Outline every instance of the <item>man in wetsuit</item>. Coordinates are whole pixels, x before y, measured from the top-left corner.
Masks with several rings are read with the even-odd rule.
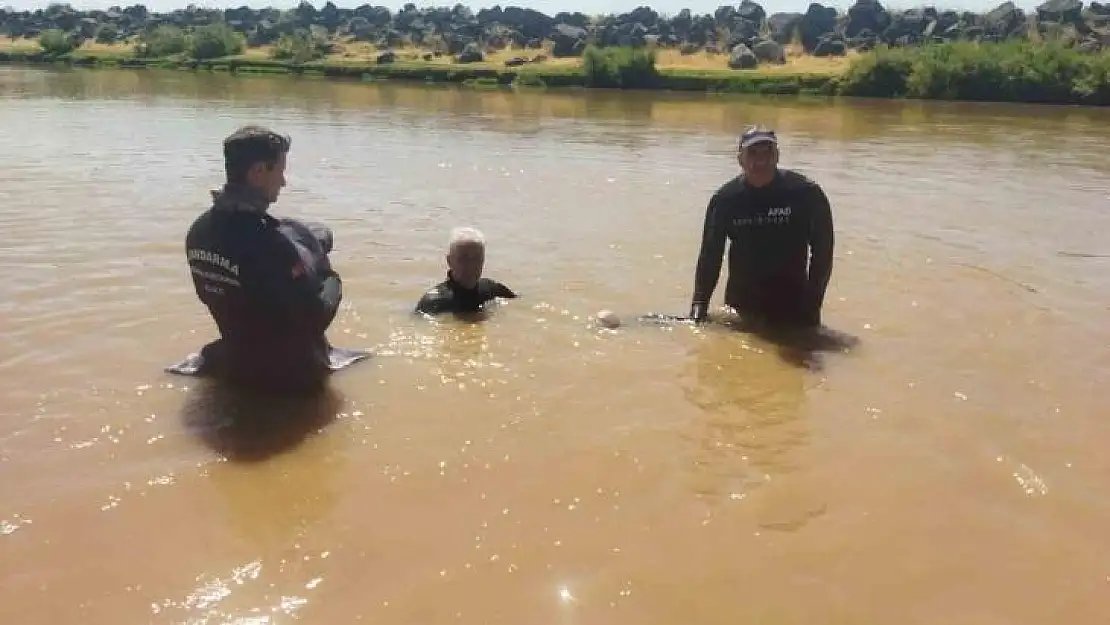
[[[496,298],[512,299],[518,297],[511,289],[497,281],[482,277],[485,253],[484,237],[477,230],[470,228],[459,228],[452,233],[446,257],[448,268],[447,279],[426,292],[417,304],[415,312],[428,315],[443,313],[476,313],[482,310],[487,302]]]
[[[286,158],[290,148],[290,138],[261,127],[244,126],[226,138],[223,146],[227,184],[213,194],[213,205],[193,222],[186,237],[186,252],[197,296],[206,305],[222,336],[201,350],[206,364],[216,376],[236,384],[270,392],[311,392],[321,389],[329,372],[329,345],[324,335],[342,300],[342,282],[327,260],[332,234],[325,228],[312,229],[294,220],[274,218],[267,211],[285,185]]]
[[[725,184],[713,195],[708,204],[696,270],[690,316],[699,321],[705,320],[711,296],[718,282],[726,240],[730,242],[728,279],[724,298],[726,306],[733,309],[743,318],[771,326],[816,327],[821,325],[821,311],[833,264],[834,230],[829,201],[818,184],[798,173],[778,167],[778,144],[775,132],[759,126],[748,129],[742,136],[739,147],[740,175]]]

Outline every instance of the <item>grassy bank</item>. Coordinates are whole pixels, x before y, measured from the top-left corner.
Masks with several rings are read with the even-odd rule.
[[[964,42],[916,47],[877,49],[856,59],[837,81],[837,92],[846,95],[873,97],[1067,104],[1110,105],[1110,51],[1089,53],[1055,42],[1010,41],[996,44],[980,44]]]
[[[1086,53],[1061,43],[1025,41],[994,43],[958,42],[896,48],[879,47],[872,51],[833,58],[816,58],[802,54],[799,48],[788,49],[786,63],[765,65],[749,70],[728,69],[726,55],[702,53],[691,55],[668,49],[589,48],[580,58],[550,58],[541,50],[503,50],[474,63],[460,63],[423,49],[390,50],[394,57],[387,63],[378,61],[382,52],[366,44],[333,45],[331,51],[306,61],[294,60],[296,55],[271,47],[247,48],[237,54],[198,60],[181,51],[160,55],[139,52],[133,45],[88,43],[68,51],[47,52],[34,40],[0,40],[0,62],[59,63],[86,66],[152,67],[218,71],[286,73],[367,80],[403,80],[462,83],[475,86],[579,87],[780,94],[814,94],[871,97],[1103,105],[1110,105],[1110,52]]]
[[[802,54],[799,49],[788,50],[786,62],[747,70],[731,70],[727,67],[728,55],[704,53],[683,55],[676,50],[633,51],[619,48],[591,49],[581,57],[552,58],[543,50],[508,49],[489,54],[480,62],[462,63],[417,47],[389,51],[395,56],[390,63],[377,62],[383,52],[365,43],[343,43],[333,46],[331,52],[306,61],[295,60],[275,45],[247,48],[237,54],[199,60],[177,51],[162,55],[144,54],[133,44],[87,42],[76,49],[47,52],[34,40],[0,38],[0,63],[48,63],[92,67],[160,68],[263,73],[284,73],[367,80],[402,80],[461,83],[478,86],[634,88],[685,91],[710,91],[779,94],[832,94],[836,78],[846,70],[848,58],[816,58]],[[629,73],[622,66],[640,64]],[[624,75],[612,80],[612,72]]]

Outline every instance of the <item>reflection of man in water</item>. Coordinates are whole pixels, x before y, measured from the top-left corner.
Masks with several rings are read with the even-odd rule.
[[[240,129],[225,139],[223,146],[227,184],[213,194],[213,206],[193,221],[186,238],[187,255],[196,293],[208,309],[219,329],[221,340],[206,345],[202,353],[218,377],[246,386],[268,390],[306,391],[319,389],[330,371],[325,332],[335,316],[342,297],[342,282],[326,258],[331,246],[331,233],[322,227],[314,230],[293,220],[279,220],[267,212],[285,184],[286,159],[291,139],[264,128],[249,126]]]
[[[416,306],[416,313],[431,315],[442,313],[476,313],[482,310],[486,303],[496,298],[517,298],[516,294],[504,284],[482,276],[485,254],[485,242],[481,233],[471,228],[460,228],[453,231],[449,244],[446,260],[448,267],[447,279],[426,292]]]
[[[743,318],[774,325],[812,327],[821,325],[821,310],[833,263],[834,231],[830,205],[820,186],[798,173],[778,167],[779,152],[775,132],[755,126],[741,136],[738,159],[743,173],[724,185],[713,195],[708,204],[695,275],[691,317],[698,320],[706,319],[709,302],[718,282],[726,241],[730,241],[728,279],[725,295],[725,305],[736,310]]]
[[[700,444],[696,453],[698,472],[698,490],[704,493],[746,492],[765,479],[764,474],[774,475],[790,471],[793,467],[793,454],[805,445],[809,434],[809,427],[804,418],[806,409],[806,372],[783,361],[774,354],[758,348],[760,341],[750,346],[739,334],[723,331],[719,337],[702,337],[694,349],[691,374],[683,383],[687,399],[702,411],[696,422],[699,431],[694,435]]]

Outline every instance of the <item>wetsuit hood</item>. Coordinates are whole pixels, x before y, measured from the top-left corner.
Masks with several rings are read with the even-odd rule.
[[[227,183],[220,189],[211,191],[214,210],[234,211],[254,213],[266,213],[271,203],[264,195],[257,190],[247,185],[232,183]]]

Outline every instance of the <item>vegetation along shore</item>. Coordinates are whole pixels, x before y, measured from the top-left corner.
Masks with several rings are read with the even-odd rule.
[[[319,8],[306,2],[293,9],[206,9],[194,7],[156,14],[141,5],[85,12],[57,4],[33,12],[0,9],[0,61],[302,73],[363,79],[405,79],[464,82],[472,85],[559,86],[814,94],[1106,105],[1110,103],[1110,5],[1076,0],[1048,0],[1029,15],[1009,1],[984,14],[925,8],[889,11],[876,0],[858,0],[845,13],[813,2],[805,13],[768,13],[760,4],[745,0],[737,6],[721,6],[712,14],[696,15],[687,10],[664,16],[645,6],[621,15],[592,16],[564,12],[551,16],[531,9],[496,6],[475,11],[458,3],[452,8],[405,6],[397,12],[372,4],[343,9],[330,2]]]

